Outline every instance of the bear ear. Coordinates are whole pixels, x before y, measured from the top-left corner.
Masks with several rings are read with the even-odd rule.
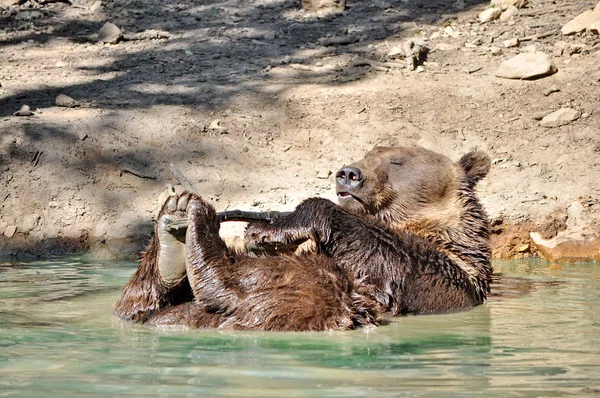
[[[487,175],[491,167],[491,159],[485,152],[474,150],[462,156],[458,163],[463,170],[470,183],[472,187],[481,179]]]

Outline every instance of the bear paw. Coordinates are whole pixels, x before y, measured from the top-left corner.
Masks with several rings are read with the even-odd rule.
[[[161,279],[166,287],[172,287],[178,284],[186,275],[186,259],[185,228],[187,225],[187,207],[190,200],[191,194],[187,193],[180,194],[169,197],[164,204],[159,217],[157,232],[159,250],[158,255],[158,267]]]

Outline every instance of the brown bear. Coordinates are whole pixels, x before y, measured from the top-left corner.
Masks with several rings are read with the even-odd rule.
[[[169,198],[163,207],[155,231],[139,266],[116,305],[115,313],[120,317],[144,323],[261,330],[338,330],[378,324],[381,312],[390,312],[394,315],[440,313],[464,310],[482,303],[489,292],[492,272],[487,217],[474,192],[475,185],[490,169],[490,158],[482,152],[474,151],[464,155],[455,165],[447,157],[421,148],[375,148],[360,161],[340,169],[335,176],[339,206],[325,199],[315,198],[305,200],[291,213],[268,223],[250,223],[245,231],[248,246],[296,245],[311,239],[316,245],[316,253],[300,255],[255,255],[229,250],[218,235],[220,223],[215,210],[198,196],[187,193]],[[169,232],[166,226],[170,220],[187,217],[188,227],[184,236]]]

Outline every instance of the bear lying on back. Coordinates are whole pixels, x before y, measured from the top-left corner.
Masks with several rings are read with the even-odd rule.
[[[302,255],[256,256],[229,250],[219,236],[219,222],[214,208],[196,195],[187,193],[169,198],[161,211],[155,231],[139,266],[116,305],[115,312],[120,317],[144,323],[261,330],[338,330],[378,324],[378,315],[390,311],[393,315],[443,313],[468,309],[483,302],[489,292],[492,272],[487,218],[474,192],[475,185],[490,170],[490,158],[478,150],[466,154],[455,165],[445,156],[420,148],[375,148],[360,161],[340,169],[335,176],[339,206],[325,199],[314,198],[304,201],[291,213],[270,223],[249,223],[246,232],[247,245],[254,247],[297,244],[310,239],[316,244],[316,253]],[[186,217],[189,225],[184,236],[169,232],[165,226],[171,219]]]

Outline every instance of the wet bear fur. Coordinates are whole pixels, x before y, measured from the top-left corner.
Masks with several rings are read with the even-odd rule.
[[[197,196],[185,194],[189,203],[179,216],[188,218],[188,232],[181,240],[185,242],[186,260],[184,277],[176,283],[163,284],[157,259],[160,255],[157,233],[150,243],[140,265],[116,305],[116,315],[142,323],[181,324],[186,326],[270,330],[339,330],[379,324],[378,315],[387,311],[394,315],[444,313],[465,310],[482,303],[489,293],[492,271],[487,217],[474,191],[476,184],[490,169],[490,157],[479,151],[469,152],[455,164],[445,156],[420,148],[387,148],[377,147],[356,163],[344,167],[335,175],[339,205],[325,199],[313,198],[303,201],[291,214],[269,223],[252,223],[247,226],[246,239],[250,247],[268,247],[299,244],[307,240],[315,242],[316,252],[302,255],[254,256],[229,250],[218,236],[219,223],[214,209]]]

